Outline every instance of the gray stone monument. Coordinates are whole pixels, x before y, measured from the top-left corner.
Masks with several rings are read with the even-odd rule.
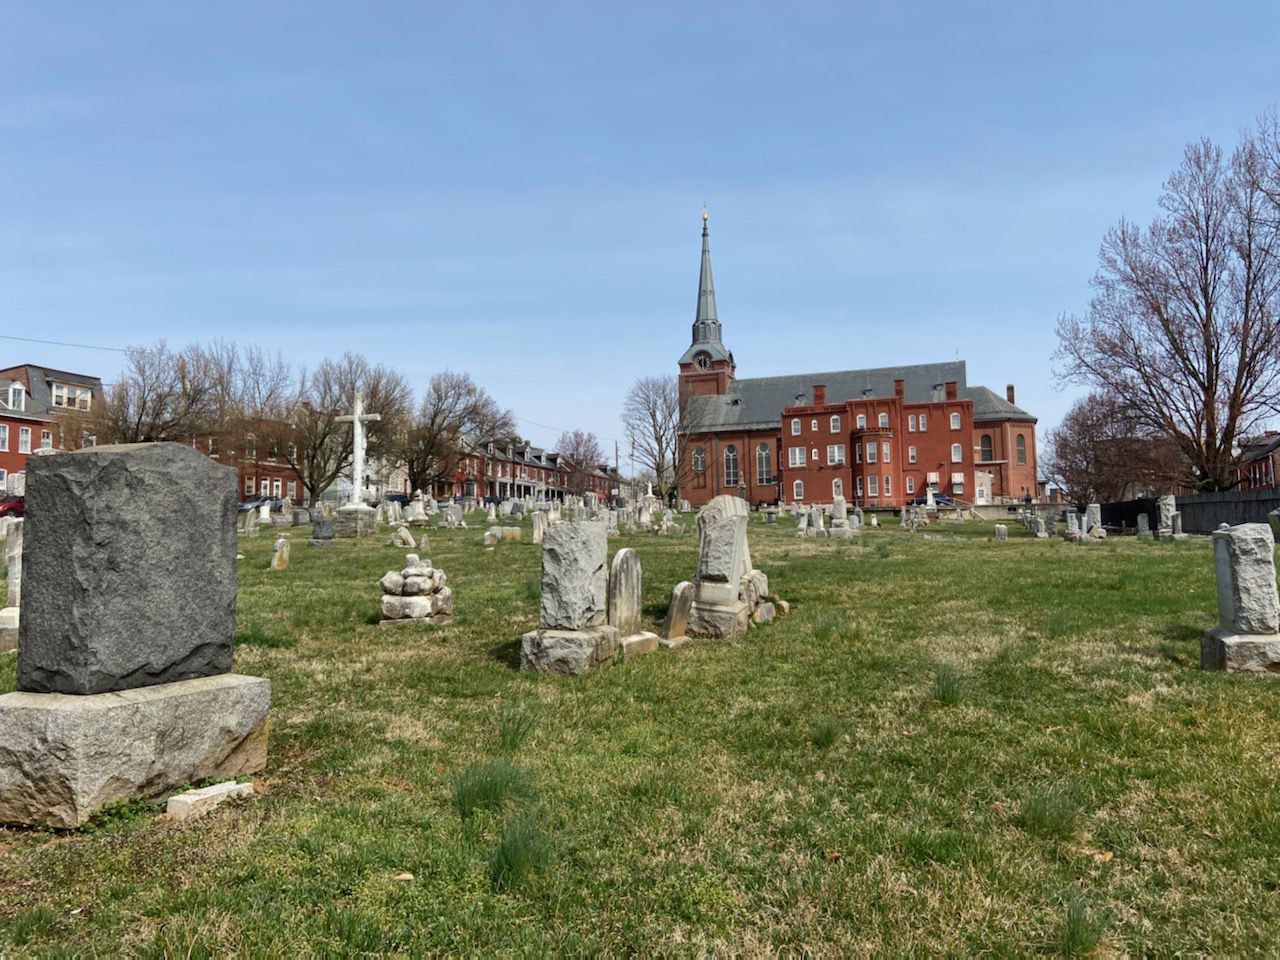
[[[1277,592],[1274,558],[1275,541],[1269,525],[1260,523],[1247,523],[1213,532],[1214,557],[1218,607],[1218,626],[1204,634],[1201,647],[1201,664],[1203,669],[1266,674],[1280,676],[1280,597]]]
[[[17,648],[20,618],[23,536],[24,521],[20,518],[6,518],[4,527],[3,544],[6,566],[6,587],[7,601],[5,607],[0,610],[0,651],[8,651]]]
[[[308,542],[309,547],[326,547],[335,545],[335,519],[322,517],[312,522],[312,535]]]
[[[1148,514],[1144,511],[1138,514],[1136,520],[1136,532],[1138,537],[1142,539],[1151,539],[1152,536],[1150,528],[1150,523]]]
[[[619,653],[618,631],[607,622],[607,532],[604,523],[586,520],[574,522],[550,524],[544,533],[542,552],[541,598],[538,629],[522,636],[521,667],[525,670],[570,675],[608,666]]]
[[[1173,516],[1176,511],[1176,497],[1172,495],[1165,495],[1157,499],[1157,536],[1161,539],[1171,538],[1173,534]]]
[[[25,576],[17,672],[17,692],[0,697],[0,724],[5,743],[0,769],[0,821],[76,828],[106,804],[141,796],[156,796],[189,781],[254,773],[265,766],[270,682],[231,673],[236,583],[237,472],[177,442],[96,447],[29,460],[24,555]]]
[[[699,561],[693,601],[689,617],[689,632],[723,639],[744,634],[752,617],[768,592],[768,580],[762,572],[752,569],[746,536],[749,511],[745,501],[729,495],[718,495],[702,508],[698,515]]]

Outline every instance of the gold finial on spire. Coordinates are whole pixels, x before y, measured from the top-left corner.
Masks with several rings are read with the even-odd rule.
[[[702,218],[705,224],[708,219],[708,215],[707,206],[705,202],[702,213]]]

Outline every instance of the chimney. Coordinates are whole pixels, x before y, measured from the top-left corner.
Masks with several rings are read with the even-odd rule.
[[[813,404],[816,406],[824,405],[826,401],[825,394],[825,385],[813,385],[812,389],[813,397]]]
[[[900,398],[904,397],[905,383],[904,379],[895,379],[894,384],[894,392],[896,397]]]
[[[946,400],[951,401],[955,400],[957,395],[957,381],[947,381],[945,384],[945,396]]]
[[[1015,404],[1015,388],[1013,384],[1008,384],[1006,388],[1006,395],[1007,401],[1011,404]]]

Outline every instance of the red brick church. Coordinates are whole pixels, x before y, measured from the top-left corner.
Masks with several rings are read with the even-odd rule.
[[[830,503],[837,494],[864,508],[897,506],[933,491],[965,504],[1001,503],[1037,496],[1035,417],[1016,405],[1012,384],[1003,397],[983,386],[968,386],[964,361],[739,379],[732,352],[725,346],[716,307],[705,212],[698,300],[691,343],[679,360],[679,393],[688,465],[680,481],[681,495],[697,507],[722,492],[742,496],[752,503],[797,502]]]

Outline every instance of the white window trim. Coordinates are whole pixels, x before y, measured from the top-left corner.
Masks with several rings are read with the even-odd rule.
[[[0,452],[9,452],[9,424],[0,424]]]
[[[842,465],[845,463],[844,444],[827,445],[827,466]]]
[[[805,448],[801,447],[793,447],[788,449],[788,462],[790,467],[804,467],[804,462]]]
[[[882,441],[881,462],[886,464],[890,463],[891,457],[891,445],[889,441]]]
[[[917,463],[917,449],[914,445],[908,446],[908,462],[912,464]]]
[[[865,414],[858,414],[856,420],[856,429],[861,430],[865,430],[867,421]]]
[[[801,422],[799,418],[793,418],[791,421],[791,436],[799,436],[801,433]]]
[[[31,429],[28,427],[19,427],[17,453],[31,453]]]
[[[837,414],[830,417],[829,426],[830,432],[834,434],[839,434],[841,427],[840,418]]]
[[[877,423],[878,425],[878,429],[887,429],[889,426],[889,415],[882,411],[878,416]]]
[[[877,463],[877,442],[873,440],[868,442],[866,448],[866,463]]]
[[[873,474],[867,476],[867,496],[870,498],[878,498],[878,476]]]
[[[951,463],[963,463],[963,449],[961,444],[956,443],[951,445]]]
[[[922,412],[919,416],[919,432],[927,432],[927,415]]]
[[[909,415],[908,420],[908,432],[916,432],[917,419],[916,415]]]
[[[962,419],[960,413],[956,412],[952,412],[950,415],[950,429],[953,431],[957,431],[961,429],[962,425]]]
[[[803,500],[804,496],[804,490],[803,481],[799,480],[795,480],[793,483],[793,500],[799,502]]]
[[[908,496],[914,495],[915,490],[914,477],[908,475],[905,479],[905,491]]]
[[[886,498],[892,496],[891,475],[885,474],[883,477],[883,494]]]

